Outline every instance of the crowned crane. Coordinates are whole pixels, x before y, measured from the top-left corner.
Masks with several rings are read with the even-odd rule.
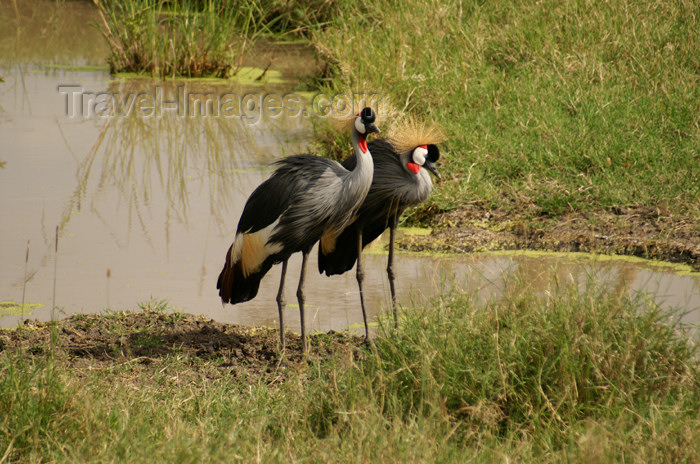
[[[338,237],[332,251],[326,252],[323,248],[319,248],[318,259],[319,272],[329,276],[343,273],[350,270],[359,259],[363,248],[380,236],[388,226],[390,230],[389,251],[387,269],[395,324],[397,324],[395,277],[393,267],[395,232],[400,217],[407,208],[425,201],[431,192],[433,186],[428,170],[439,179],[441,178],[434,164],[439,159],[440,153],[436,144],[445,139],[442,133],[435,127],[410,123],[400,132],[391,138],[372,141],[368,146],[374,161],[375,171],[370,190],[363,203],[358,210],[357,217]],[[357,162],[356,156],[351,156],[342,163],[346,169],[353,169]],[[358,266],[357,277],[362,298],[362,277],[361,270]]]
[[[308,155],[296,155],[280,160],[272,176],[256,188],[247,201],[239,221],[234,241],[227,253],[225,263],[218,279],[217,286],[222,302],[233,304],[250,300],[257,295],[261,279],[275,263],[282,263],[281,278],[276,300],[278,305],[281,349],[285,348],[284,315],[284,286],[288,259],[295,252],[302,252],[301,274],[297,291],[301,323],[302,348],[307,351],[304,311],[304,283],[307,257],[315,243],[323,237],[336,237],[353,218],[369,190],[373,175],[373,162],[366,140],[367,134],[380,132],[374,123],[376,114],[368,106],[352,119],[352,140],[357,160],[352,169],[347,169],[337,162],[326,158]]]

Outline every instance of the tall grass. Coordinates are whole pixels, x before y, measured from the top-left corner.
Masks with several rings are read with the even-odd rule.
[[[695,440],[700,430],[700,372],[696,349],[648,299],[627,297],[591,286],[587,289],[562,285],[551,294],[537,295],[517,284],[500,300],[478,305],[465,295],[448,296],[426,307],[407,310],[395,335],[391,320],[381,329],[374,345],[355,356],[308,360],[306,367],[284,364],[257,382],[231,373],[226,359],[208,360],[175,354],[160,359],[128,360],[106,367],[71,367],[65,359],[0,352],[0,453],[7,449],[10,459],[59,461],[200,462],[300,461],[345,462],[462,462],[475,460],[493,462],[694,462],[700,458],[700,444]]]
[[[4,436],[0,440],[0,462],[13,456],[15,450],[27,450],[25,457],[50,455],[50,449],[57,445],[48,439],[55,427],[74,428],[76,418],[73,413],[73,406],[69,387],[65,383],[65,377],[58,372],[52,355],[35,359],[27,359],[20,353],[3,353],[0,381],[0,430]]]
[[[262,20],[267,14],[258,3],[241,0],[226,3],[214,1],[180,0],[174,2],[167,0],[96,0],[100,16],[98,26],[109,44],[112,51],[108,60],[111,72],[130,72],[145,73],[161,77],[194,77],[211,76],[224,78],[234,74],[239,68],[256,39],[265,29]]]
[[[700,153],[697,142],[700,132],[700,59],[697,52],[700,30],[694,25],[700,16],[700,5],[693,1],[602,2],[590,0],[505,2],[420,1],[340,2],[341,11],[327,27],[316,29],[312,38],[319,51],[334,64],[335,80],[328,84],[338,90],[370,88],[392,97],[409,111],[441,123],[450,135],[443,160],[446,177],[439,192],[432,196],[432,205],[444,209],[457,208],[466,201],[477,202],[487,208],[524,209],[532,214],[557,215],[571,211],[588,211],[618,205],[641,204],[696,218],[700,217]]]
[[[316,393],[320,399],[313,406],[312,421],[321,432],[343,434],[348,428],[346,414],[358,420],[350,422],[367,433],[360,422],[368,416],[383,426],[374,438],[390,428],[430,424],[426,445],[440,456],[439,446],[447,445],[448,453],[465,453],[483,459],[547,460],[562,456],[588,462],[590,451],[603,460],[651,462],[697,458],[700,448],[691,438],[699,432],[700,378],[695,348],[667,323],[669,317],[644,298],[617,297],[605,290],[590,289],[582,294],[576,287],[561,288],[555,296],[538,296],[517,290],[503,300],[482,306],[473,303],[467,295],[459,295],[407,313],[396,336],[388,322],[376,342],[376,349],[348,373],[334,374]]]

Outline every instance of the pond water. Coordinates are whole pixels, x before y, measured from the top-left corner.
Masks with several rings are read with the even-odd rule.
[[[12,327],[28,318],[44,320],[74,314],[138,308],[137,304],[166,299],[170,307],[232,323],[277,326],[276,296],[280,270],[278,265],[264,278],[258,297],[244,304],[222,307],[215,284],[246,199],[253,189],[269,175],[271,162],[287,154],[305,152],[313,126],[303,114],[277,116],[251,111],[241,118],[241,97],[293,93],[298,75],[313,69],[314,58],[297,45],[259,54],[263,68],[276,52],[274,79],[246,83],[214,81],[167,81],[113,78],[104,67],[107,48],[96,29],[84,26],[94,20],[94,10],[88,2],[53,3],[27,2],[18,13],[3,3],[0,31],[0,191],[0,327]],[[478,293],[482,299],[498,294],[514,277],[539,291],[547,291],[554,277],[582,282],[590,276],[620,292],[649,292],[661,305],[682,309],[686,323],[700,322],[700,275],[681,275],[672,268],[650,262],[510,253],[443,257],[398,254],[396,265],[399,300],[405,305],[454,288]],[[312,261],[306,280],[309,330],[352,329],[362,333],[362,320],[354,272],[330,278],[318,274]],[[371,317],[388,307],[389,298],[385,253],[367,253],[367,300]],[[298,330],[299,320],[295,297],[301,256],[295,256],[290,262],[286,288],[288,329]],[[207,103],[220,110],[219,116],[200,114]],[[57,229],[59,238],[57,255],[55,237]]]

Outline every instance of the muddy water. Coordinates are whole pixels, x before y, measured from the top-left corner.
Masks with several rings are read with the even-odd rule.
[[[94,20],[90,4],[70,2],[53,11],[42,2],[23,3],[19,29],[11,7],[4,5],[0,63],[4,83],[0,83],[0,182],[0,301],[26,304],[23,308],[6,302],[0,308],[0,327],[13,327],[24,318],[48,319],[73,314],[137,308],[137,303],[165,299],[171,307],[231,323],[277,326],[275,298],[280,269],[276,266],[263,281],[259,296],[249,303],[222,307],[214,285],[246,199],[253,189],[270,174],[269,163],[287,154],[305,151],[312,127],[304,115],[277,117],[252,111],[241,117],[241,106],[222,104],[225,94],[232,98],[293,91],[296,68],[287,61],[275,78],[255,85],[209,81],[163,81],[112,78],[103,67],[107,50],[96,30],[77,26]],[[482,300],[498,294],[515,278],[541,292],[551,289],[553,278],[585,282],[588,276],[621,292],[649,292],[661,305],[683,309],[686,322],[700,322],[700,278],[647,263],[511,254],[489,254],[443,258],[400,254],[396,263],[400,303],[421,303],[425,297],[457,289],[476,292]],[[308,323],[310,330],[361,329],[361,315],[354,273],[329,278],[318,275],[312,261],[307,280]],[[371,317],[387,307],[389,299],[385,254],[367,254],[367,300]],[[191,95],[208,95],[220,114],[201,115],[201,107],[183,107]],[[287,300],[294,303],[300,260],[298,255],[291,260],[287,280]],[[297,306],[290,304],[286,313],[288,328],[299,330]],[[313,62],[308,56],[294,55],[306,66]],[[59,244],[55,254],[55,231],[58,226]]]

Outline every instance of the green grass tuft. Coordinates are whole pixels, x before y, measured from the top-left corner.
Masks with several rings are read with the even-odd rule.
[[[576,287],[564,287],[555,295],[535,295],[518,287],[501,301],[478,305],[465,295],[457,295],[405,313],[397,334],[393,334],[393,322],[386,321],[372,351],[351,370],[321,376],[308,419],[311,430],[320,438],[370,435],[373,441],[419,424],[425,445],[436,453],[428,460],[441,459],[453,453],[488,460],[495,458],[541,462],[566,456],[565,460],[587,461],[590,451],[604,460],[651,462],[674,455],[674,460],[697,460],[700,450],[692,437],[700,431],[697,409],[700,404],[700,374],[696,348],[669,323],[669,316],[644,297],[633,299],[593,287],[583,293]]]

